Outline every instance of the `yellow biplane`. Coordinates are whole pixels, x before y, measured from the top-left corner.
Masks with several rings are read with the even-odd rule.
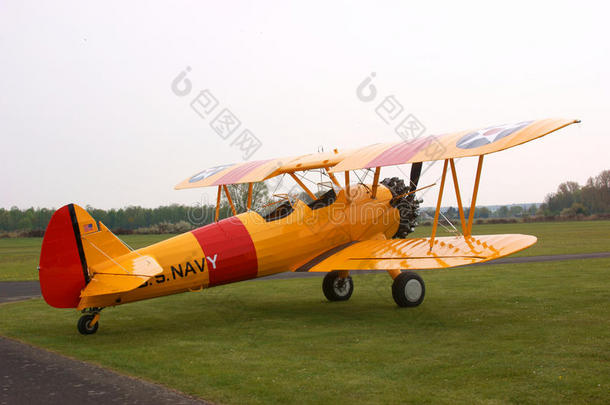
[[[100,222],[96,222],[85,210],[74,204],[66,205],[55,212],[46,230],[41,251],[39,278],[43,296],[49,305],[60,308],[77,308],[83,311],[77,329],[85,335],[97,332],[101,308],[245,280],[283,272],[326,272],[322,285],[324,294],[329,301],[348,301],[354,288],[349,272],[355,270],[385,270],[392,278],[392,296],[400,307],[415,307],[423,302],[426,287],[420,276],[411,270],[445,268],[490,261],[530,247],[537,240],[534,236],[514,234],[476,236],[471,232],[484,156],[533,140],[579,121],[563,119],[544,119],[425,137],[406,142],[378,144],[348,151],[333,151],[294,157],[247,162],[213,167],[202,171],[178,184],[175,188],[217,187],[216,219],[213,223],[141,249],[132,250]],[[417,188],[423,161],[444,161],[431,235],[427,238],[406,238],[413,229],[417,208],[415,193],[427,187]],[[289,194],[277,195],[281,198],[264,214],[252,209],[253,184],[287,173],[311,199],[310,204]],[[443,194],[449,169],[453,182],[461,225],[461,235],[449,237],[436,237]],[[478,156],[478,163],[468,218],[465,216],[454,159]],[[306,186],[300,172],[318,169],[330,178],[333,186],[322,195],[316,195]],[[380,181],[381,167],[411,163],[411,173],[407,184],[396,177]],[[237,213],[228,185],[249,184],[246,212]],[[350,181],[350,171],[368,169],[375,173],[371,184]],[[223,192],[235,216],[218,221],[221,198]]]

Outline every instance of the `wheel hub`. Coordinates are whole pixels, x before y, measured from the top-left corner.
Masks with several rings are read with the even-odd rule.
[[[333,284],[333,288],[336,294],[340,296],[346,296],[349,292],[349,284],[345,278],[336,278]]]
[[[421,296],[422,292],[422,286],[419,281],[415,279],[410,279],[405,285],[405,295],[407,299],[411,302],[415,302],[419,300]]]

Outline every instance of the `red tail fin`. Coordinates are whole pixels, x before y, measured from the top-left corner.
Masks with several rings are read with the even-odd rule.
[[[78,306],[81,291],[89,281],[89,275],[81,238],[81,231],[75,208],[81,209],[72,203],[61,208],[54,213],[45,232],[41,252],[39,270],[39,279],[43,297],[49,305],[59,308],[73,308]]]

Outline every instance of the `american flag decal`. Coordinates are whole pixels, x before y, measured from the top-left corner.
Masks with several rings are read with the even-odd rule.
[[[93,225],[92,223],[88,223],[83,225],[83,232],[85,233],[93,231]]]

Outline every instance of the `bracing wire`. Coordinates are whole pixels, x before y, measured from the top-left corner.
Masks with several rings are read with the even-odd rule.
[[[131,274],[127,269],[117,262],[110,256],[103,251],[103,250],[98,247],[92,242],[85,237],[82,238],[86,241],[108,259],[114,263],[116,265],[125,271],[127,274]],[[141,256],[137,251],[136,253]]]
[[[453,224],[443,213],[439,211],[440,214],[447,222],[453,229],[453,230],[443,226],[442,223],[439,222],[447,232],[460,234],[458,233],[461,233],[459,231]]]
[[[284,173],[280,178],[272,194],[275,194],[277,190],[282,183],[286,174]]]

